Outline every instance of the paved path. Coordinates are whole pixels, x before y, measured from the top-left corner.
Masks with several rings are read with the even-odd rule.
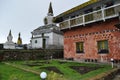
[[[116,75],[114,79],[112,80],[120,80],[120,74]]]

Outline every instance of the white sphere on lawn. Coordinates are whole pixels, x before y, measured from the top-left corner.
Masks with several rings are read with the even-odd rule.
[[[40,76],[43,80],[44,79],[47,77],[47,73],[45,72],[41,72]]]

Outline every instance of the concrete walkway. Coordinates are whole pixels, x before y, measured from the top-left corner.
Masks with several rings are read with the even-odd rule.
[[[114,79],[112,80],[120,80],[120,74],[116,75]]]

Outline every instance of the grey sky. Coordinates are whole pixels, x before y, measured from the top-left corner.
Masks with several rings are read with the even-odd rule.
[[[17,43],[18,33],[21,32],[21,35],[23,43],[29,43],[31,36],[31,31],[40,26],[44,25],[43,22],[43,18],[47,15],[49,4],[51,1],[52,3],[53,11],[55,16],[67,10],[72,8],[73,7],[85,2],[89,0],[0,0],[0,43],[4,43],[6,42],[9,31],[11,29],[13,37],[13,41]]]

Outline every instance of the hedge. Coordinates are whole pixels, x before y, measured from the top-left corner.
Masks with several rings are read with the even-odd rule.
[[[5,60],[3,61],[11,60],[34,60],[45,59],[56,58],[54,59],[59,58],[63,58],[63,50],[57,49],[43,49],[41,50],[0,50],[0,61],[1,61]]]

